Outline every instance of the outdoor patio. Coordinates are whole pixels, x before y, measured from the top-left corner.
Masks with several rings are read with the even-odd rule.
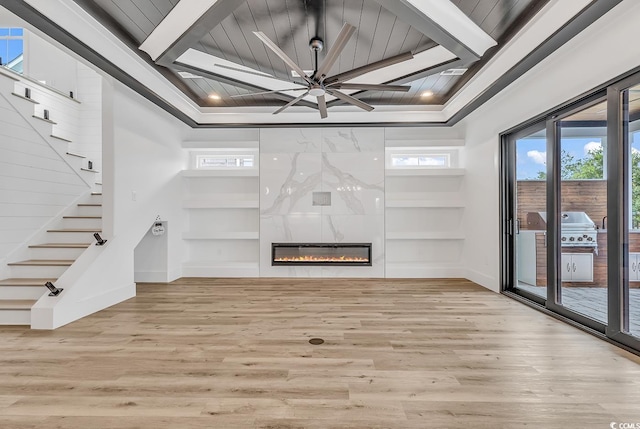
[[[607,323],[607,303],[606,288],[590,287],[581,288],[581,287],[562,288],[562,301],[564,306],[574,311],[599,321]],[[635,336],[640,337],[640,289],[635,288],[629,290],[629,300],[630,314],[629,321],[630,333]],[[542,297],[546,298],[546,287],[539,287],[528,285],[523,283],[519,283],[518,288]]]

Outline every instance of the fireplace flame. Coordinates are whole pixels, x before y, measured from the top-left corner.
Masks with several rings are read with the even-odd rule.
[[[368,258],[351,256],[319,256],[309,255],[307,256],[288,256],[276,257],[273,261],[280,262],[369,262]]]

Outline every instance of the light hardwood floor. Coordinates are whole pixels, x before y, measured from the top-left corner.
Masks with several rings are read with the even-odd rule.
[[[475,429],[530,428],[538,429],[609,428],[611,422],[640,422],[640,358],[531,309],[464,280],[248,279],[183,279],[170,285],[154,284],[138,285],[138,297],[54,331],[34,331],[18,327],[0,327],[0,429],[206,428],[372,428],[466,428]],[[307,343],[313,336],[326,340],[321,346]]]

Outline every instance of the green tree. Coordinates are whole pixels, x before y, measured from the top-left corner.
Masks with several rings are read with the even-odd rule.
[[[604,158],[603,147],[591,150],[584,158],[576,160],[574,156],[564,150],[561,151],[561,176],[562,180],[600,180],[604,179]],[[631,187],[630,192],[631,196],[632,224],[632,228],[640,228],[640,151],[632,150],[631,155]],[[535,179],[546,180],[546,172],[539,172]]]

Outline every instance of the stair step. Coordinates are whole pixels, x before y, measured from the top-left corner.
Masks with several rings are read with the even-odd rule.
[[[43,117],[35,115],[32,115],[32,117],[48,123],[55,125],[57,125],[57,123],[49,119],[47,119]]]
[[[82,171],[92,172],[95,173],[99,173],[99,171],[92,169],[85,168],[81,168]]]
[[[103,205],[99,203],[80,203],[76,205],[80,207],[100,207]]]
[[[101,196],[103,195],[102,192],[92,192],[91,195],[96,196]]]
[[[73,141],[66,138],[59,136],[51,134],[50,137],[67,142],[71,143]]]
[[[7,265],[12,266],[71,266],[75,260],[44,260],[46,259],[38,260],[27,260],[15,262],[8,263]]]
[[[66,152],[67,155],[77,157],[84,159],[87,157],[84,156],[79,154],[68,152]]]
[[[92,216],[84,215],[80,215],[78,216],[63,216],[63,219],[102,219],[102,216]]]
[[[0,310],[19,310],[30,309],[38,300],[0,300]]]
[[[41,243],[43,244],[30,245],[27,247],[32,248],[86,248],[90,246],[90,243]]]
[[[16,93],[12,93],[12,95],[13,95],[24,100],[26,100],[32,103],[36,104],[40,104],[40,103],[30,98],[26,97],[23,95]]]
[[[25,286],[44,287],[44,284],[48,281],[53,283],[58,279],[44,278],[10,278],[6,279],[0,280],[0,286],[7,287],[13,287],[11,286],[21,287]]]

